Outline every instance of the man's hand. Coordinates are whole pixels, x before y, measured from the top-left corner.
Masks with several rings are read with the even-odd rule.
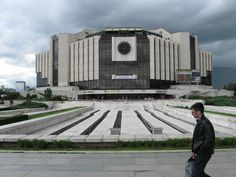
[[[197,155],[196,153],[192,153],[192,159],[195,159]]]

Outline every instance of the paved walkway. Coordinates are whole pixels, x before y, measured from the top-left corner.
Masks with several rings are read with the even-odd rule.
[[[96,153],[76,154],[72,154],[32,153],[27,152],[25,153],[0,153],[0,176],[3,177],[184,177],[184,167],[186,159],[190,156],[190,152],[164,152],[118,153]],[[232,150],[228,151],[218,150],[215,154],[206,168],[206,172],[213,177],[236,177],[236,150]]]

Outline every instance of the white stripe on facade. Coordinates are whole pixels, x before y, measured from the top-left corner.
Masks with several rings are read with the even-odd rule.
[[[156,56],[155,60],[156,68],[155,66],[156,70],[155,72],[156,74],[156,79],[158,80],[162,79],[160,77],[160,58],[159,43],[160,39],[157,37],[155,37],[155,45],[156,43],[155,47],[155,51],[156,55],[154,56]]]
[[[99,79],[99,42],[100,36],[95,36],[94,39],[94,79],[97,80]]]
[[[35,67],[35,72],[38,73],[38,54],[35,55],[36,59],[36,61],[35,64],[36,62]]]
[[[166,70],[165,69],[166,74],[165,72],[166,76],[165,80],[170,80],[170,64],[169,49],[169,41],[165,41],[165,58],[166,58],[165,62],[165,66]]]
[[[74,82],[75,80],[74,75],[75,75],[74,71],[75,73],[74,67],[75,69],[74,57],[75,59],[75,47],[74,49],[75,45],[73,42],[70,46],[70,82]]]
[[[176,71],[179,69],[178,60],[178,54],[179,56],[178,51],[178,44],[175,44],[174,42],[174,52],[175,66],[175,73],[176,75]]]
[[[175,72],[174,69],[174,63],[175,65],[174,61],[173,46],[174,45],[173,42],[170,42],[170,80],[173,81],[174,81],[175,77],[174,79]]]
[[[45,65],[45,78],[48,78],[48,52],[44,53],[46,54]]]
[[[83,70],[84,66],[83,68],[83,41],[79,41],[79,81],[83,81],[83,74],[84,76]]]
[[[165,80],[165,67],[164,52],[164,40],[162,39],[160,39],[160,46],[161,52],[160,50],[161,54],[161,80]]]
[[[154,46],[154,37],[155,36],[152,35],[148,36],[150,45],[150,79],[155,79],[155,67],[154,63],[155,65],[154,58],[154,51],[155,53]]]
[[[74,71],[73,70],[74,75],[73,78],[74,76],[74,81],[77,82],[79,81],[79,56],[80,58],[79,53],[79,42],[75,42],[73,47],[74,63],[73,69]]]
[[[80,57],[79,59],[80,55],[80,51],[79,49],[80,45],[79,47],[80,43],[78,42],[77,41],[74,45],[74,64],[75,62],[74,71],[74,78],[75,82],[78,82],[79,80],[79,74],[80,76],[79,69],[79,63]]]
[[[88,39],[85,39],[84,42],[84,51],[83,49],[84,55],[83,54],[84,60],[84,66],[83,64],[84,68],[84,81],[87,81],[88,79]]]
[[[210,71],[212,71],[212,53],[210,56]]]
[[[93,38],[89,38],[89,80],[93,80],[94,78],[93,79],[94,72],[93,74],[94,71],[93,70],[94,66],[93,59],[94,61],[93,56],[94,56],[93,53],[94,52],[93,49]]]

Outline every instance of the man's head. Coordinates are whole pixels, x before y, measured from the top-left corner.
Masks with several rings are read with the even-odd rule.
[[[191,106],[192,114],[194,118],[201,118],[204,112],[204,107],[202,103],[198,102],[196,103]]]

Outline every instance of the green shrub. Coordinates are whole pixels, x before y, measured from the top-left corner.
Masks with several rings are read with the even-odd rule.
[[[73,144],[72,143],[71,141],[63,140],[58,141],[48,142],[44,140],[39,140],[35,139],[33,140],[18,140],[17,142],[17,146],[18,148],[22,148],[27,149],[27,148],[34,149],[60,149],[71,148]]]
[[[115,143],[115,148],[126,149],[138,149],[142,148],[149,149],[147,148],[156,149],[191,149],[191,139],[189,138],[184,138],[182,139],[170,139],[163,141],[131,141],[127,142],[119,141]],[[17,146],[18,148],[29,149],[68,149],[66,148],[74,149],[72,148],[78,149],[82,149],[87,150],[87,145],[83,146],[75,147],[71,141],[64,140],[49,142],[47,142],[43,140],[32,140],[34,141],[28,140],[18,140],[17,142]],[[227,137],[223,138],[216,138],[215,143],[215,147],[218,148],[235,148],[236,146],[236,137]],[[93,147],[96,149],[100,149],[102,147],[97,146]]]
[[[17,147],[20,148],[33,148],[33,141],[27,140],[18,140],[17,143]]]
[[[33,140],[32,144],[33,142],[33,148],[37,149],[41,149],[46,148],[49,146],[49,143],[44,140]]]
[[[44,90],[44,96],[46,100],[50,100],[52,96],[52,90],[49,88],[48,88]]]
[[[185,148],[190,148],[191,144],[191,139],[187,138],[183,138],[185,139],[170,139],[163,141],[133,141],[123,142],[121,141],[117,142],[116,147],[119,148],[155,148],[159,149],[164,148],[182,148],[187,147]]]
[[[72,146],[72,142],[68,140],[61,140],[59,141],[53,141],[51,146],[55,148],[63,148],[61,149],[66,148],[71,148]]]
[[[39,108],[41,107],[48,108],[48,105],[43,103],[35,102],[30,101],[32,102],[30,102],[26,101],[21,104],[18,104],[18,105],[5,108],[0,108],[0,111],[14,110],[18,109],[33,108]]]
[[[234,91],[236,91],[236,83],[230,82],[224,86],[224,89]]]
[[[236,147],[236,137],[227,137],[223,138],[216,138],[215,143],[216,147],[226,147],[224,146]]]
[[[20,148],[24,148],[22,149],[26,148],[30,148],[37,149],[47,148],[49,143],[43,140],[38,140],[34,139],[36,140],[18,140],[17,143],[17,147]]]
[[[116,147],[119,148],[146,148],[165,149],[187,149],[191,149],[191,138],[184,138],[182,139],[168,139],[164,141],[138,141],[134,142],[128,141],[130,142],[124,142],[120,141],[116,143]],[[215,143],[215,147],[218,148],[231,147],[236,147],[236,137],[227,137],[223,138],[216,138]]]
[[[186,98],[191,99],[204,100],[206,105],[224,106],[231,106],[236,107],[236,99],[233,97],[224,96],[210,97],[206,97],[198,95],[190,95]]]
[[[62,101],[63,100],[61,96],[54,96],[49,100],[54,101]]]

